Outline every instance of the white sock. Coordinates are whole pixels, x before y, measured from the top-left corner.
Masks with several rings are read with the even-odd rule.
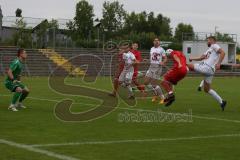
[[[213,89],[210,89],[208,93],[221,104],[223,100],[222,99]]]
[[[170,91],[168,94],[171,95],[169,94],[173,94],[173,91]]]
[[[165,99],[165,97],[161,88],[159,88],[161,87],[157,85],[155,88],[155,90],[159,96],[163,99]]]
[[[204,84],[204,80],[202,80],[199,86],[200,87],[202,88]]]
[[[155,94],[157,97],[158,94],[154,87],[150,84],[145,86],[149,89],[149,90],[154,92],[154,96]]]
[[[130,96],[133,96],[133,91],[131,85],[127,85],[127,88]]]

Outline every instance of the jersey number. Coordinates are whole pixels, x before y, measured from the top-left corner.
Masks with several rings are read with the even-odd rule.
[[[153,53],[152,58],[153,61],[158,61],[159,57],[159,54],[155,53]]]

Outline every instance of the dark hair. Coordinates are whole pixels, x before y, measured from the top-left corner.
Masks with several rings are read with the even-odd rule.
[[[17,54],[18,58],[25,50],[23,48],[19,48],[21,49],[18,49]]]
[[[211,39],[215,41],[217,41],[216,37],[214,36],[210,36],[206,39]]]
[[[132,47],[132,43],[125,43],[121,45],[121,47],[125,47],[130,48]]]

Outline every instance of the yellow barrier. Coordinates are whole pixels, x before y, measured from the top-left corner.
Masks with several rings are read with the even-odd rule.
[[[238,54],[237,53],[236,60],[240,62],[240,54]]]
[[[50,49],[39,49],[39,53],[40,52],[55,63],[56,64],[61,67],[70,74],[76,76],[81,76],[85,75],[85,72],[80,68],[75,66],[65,58],[55,51],[56,50]]]

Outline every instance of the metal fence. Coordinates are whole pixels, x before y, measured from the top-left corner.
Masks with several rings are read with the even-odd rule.
[[[30,35],[31,43],[28,47],[29,48],[59,47],[63,47],[67,48],[70,47],[74,47],[74,43],[69,36],[66,35],[64,31],[68,28],[67,23],[72,20],[70,19],[53,19],[57,21],[58,26],[56,27],[48,28],[47,31],[40,36],[35,32],[34,31],[35,28],[44,21],[47,19],[42,18],[22,17],[4,16],[2,20],[2,27],[0,27],[0,42],[5,45],[19,45],[14,43],[14,34],[16,34],[17,30],[17,22],[20,20],[26,24],[26,28],[25,26],[26,31],[30,32],[31,36]],[[48,20],[50,22],[51,20],[52,19]],[[18,38],[21,39],[21,37]]]

